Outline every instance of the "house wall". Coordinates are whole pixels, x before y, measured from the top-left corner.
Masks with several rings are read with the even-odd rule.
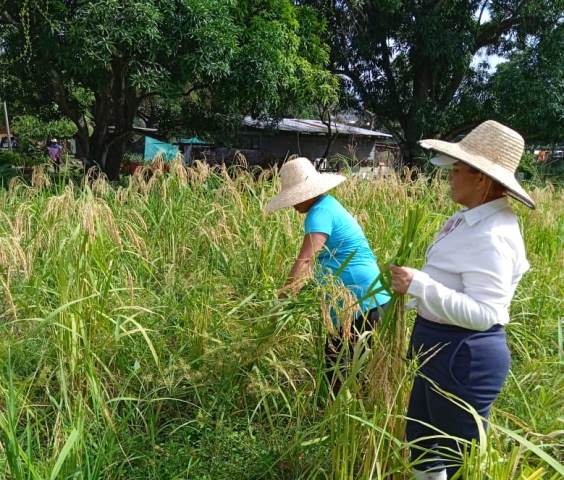
[[[266,159],[279,160],[294,154],[307,157],[312,160],[323,156],[327,143],[327,137],[319,135],[308,135],[291,132],[279,132],[275,134],[270,134],[259,132],[249,132],[244,135],[246,147],[259,149],[263,152]],[[355,155],[358,160],[372,160],[374,153],[375,138],[339,135],[332,144],[329,157],[333,157],[340,154],[349,157]]]

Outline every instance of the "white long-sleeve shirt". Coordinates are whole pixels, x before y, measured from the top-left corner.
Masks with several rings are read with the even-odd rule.
[[[457,212],[448,220],[427,251],[426,262],[421,272],[416,270],[407,293],[415,297],[419,315],[431,321],[455,325],[474,330],[484,331],[496,324],[507,324],[509,320],[509,306],[518,283],[523,275],[529,268],[522,237],[516,217],[512,211],[506,198],[500,198],[474,208]]]

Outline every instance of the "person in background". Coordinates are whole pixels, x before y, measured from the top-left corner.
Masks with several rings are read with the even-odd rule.
[[[337,324],[337,319],[333,318],[334,325],[342,331],[340,337],[329,338],[326,344],[326,360],[329,373],[328,378],[331,387],[335,393],[339,390],[343,373],[346,368],[342,363],[344,346],[352,348],[352,343],[343,343],[342,338],[353,338],[358,334],[374,328],[379,318],[379,311],[388,303],[390,296],[386,291],[370,293],[382,288],[378,278],[380,273],[376,258],[370,247],[362,229],[353,216],[332,196],[327,193],[346,179],[340,175],[319,173],[307,158],[301,157],[284,163],[280,171],[282,190],[266,205],[266,212],[270,213],[283,208],[292,207],[298,212],[305,215],[304,228],[304,236],[300,250],[290,271],[282,294],[291,289],[298,290],[312,274],[316,260],[320,267],[318,273],[321,277],[338,275],[338,281],[356,297],[359,308],[352,322],[352,332],[344,332]],[[335,369],[338,364],[339,372]]]
[[[58,172],[61,164],[62,158],[62,146],[58,142],[56,138],[53,138],[49,143],[48,148],[47,146],[48,154],[52,161],[54,168],[55,172]]]
[[[425,264],[421,271],[409,267],[390,266],[393,291],[415,297],[418,312],[411,339],[411,352],[419,358],[421,375],[416,377],[412,388],[407,415],[406,436],[410,443],[415,480],[439,480],[451,478],[459,468],[462,454],[472,440],[479,441],[479,426],[470,412],[443,394],[440,389],[456,396],[479,414],[486,426],[491,407],[502,388],[510,367],[510,357],[504,326],[510,321],[509,307],[517,285],[529,266],[518,221],[507,198],[511,197],[534,209],[534,203],[514,177],[524,149],[524,139],[515,131],[495,121],[485,121],[458,143],[424,139],[420,145],[437,153],[431,163],[450,169],[449,178],[452,200],[465,207],[449,218],[427,251]]]

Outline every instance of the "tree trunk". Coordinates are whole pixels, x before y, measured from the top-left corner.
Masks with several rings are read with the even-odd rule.
[[[400,141],[400,149],[402,156],[401,167],[405,166],[410,168],[417,167],[419,163],[418,156],[420,149],[417,142],[420,140],[422,132],[420,131],[420,127],[417,121],[417,116],[418,114],[416,105],[412,105],[407,115],[403,116],[400,123],[403,133],[402,138]]]
[[[113,79],[111,92],[113,127],[114,129],[106,145],[107,153],[104,164],[104,170],[109,180],[114,181],[119,179],[121,163],[126,150],[127,144],[132,132],[133,123],[139,103],[139,98],[134,87],[129,86],[127,82],[127,67],[120,58],[114,58],[112,62],[112,75]]]
[[[329,133],[327,143],[323,156],[324,159],[328,159],[329,155],[331,151],[331,148],[334,142],[338,135],[339,134],[333,134]]]
[[[78,129],[75,136],[76,148],[76,155],[85,165],[88,161],[90,148],[89,141],[88,127],[85,125],[78,125]]]
[[[327,127],[327,142],[325,150],[322,156],[323,159],[328,160],[332,145],[334,142],[338,135],[338,131],[333,132],[331,112],[326,108],[320,108],[320,119],[323,124]]]
[[[104,171],[110,181],[114,181],[119,180],[120,175],[121,163],[126,150],[127,138],[122,136],[124,138],[115,140],[113,144],[109,147],[104,168]]]
[[[103,123],[100,125],[96,125],[93,134],[90,139],[89,146],[89,163],[94,166],[98,166],[99,168],[104,169],[106,163],[107,149],[108,151],[107,142],[107,126]]]
[[[411,168],[420,166],[419,151],[419,147],[417,146],[417,142],[403,141],[400,144],[400,149],[402,156],[402,161],[401,165],[407,167]]]
[[[93,116],[94,130],[92,135],[89,140],[89,144],[88,161],[91,166],[96,166],[103,169],[106,162],[108,134],[108,125],[111,95],[107,89],[95,93],[95,102],[93,108]]]

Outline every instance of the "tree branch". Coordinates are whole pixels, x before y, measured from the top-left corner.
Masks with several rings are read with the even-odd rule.
[[[510,16],[500,21],[490,21],[480,26],[477,34],[475,47],[476,51],[481,48],[495,43],[500,37],[514,26],[520,23],[523,18],[520,13],[523,8],[528,2],[530,0],[522,0],[517,6]]]
[[[112,139],[106,145],[107,149],[109,149],[116,143],[126,138],[132,133],[134,132],[133,126],[117,134],[114,134]]]
[[[450,130],[444,137],[444,141],[452,141],[460,134],[467,132],[478,125],[481,122],[477,121],[470,121],[470,122],[460,125]]]
[[[6,11],[6,10],[2,12],[2,15],[0,15],[0,19],[5,19],[5,21],[4,22],[0,21],[0,24],[9,24],[16,27],[19,27],[20,25],[11,15],[8,11]]]
[[[462,69],[454,74],[450,82],[448,87],[443,90],[443,95],[439,96],[438,103],[442,109],[446,107],[452,100],[456,92],[460,86],[468,70],[468,66],[467,68]]]
[[[185,92],[183,96],[188,96],[195,91],[198,90],[206,88],[209,85],[201,84],[196,84],[190,88],[187,92]]]
[[[479,15],[478,18],[478,25],[482,24],[481,23],[481,20],[486,7],[487,7],[489,0],[485,0],[480,9]]]
[[[65,114],[80,128],[80,123],[81,113],[78,109],[69,102],[68,96],[62,80],[58,72],[53,68],[49,68],[49,74],[51,78],[51,82],[56,93],[57,97],[57,102]]]
[[[400,102],[394,75],[392,71],[390,59],[391,53],[388,46],[385,38],[381,41],[382,51],[383,49],[382,62],[383,66],[386,77],[390,86],[390,90],[399,116],[403,116],[404,113]]]

